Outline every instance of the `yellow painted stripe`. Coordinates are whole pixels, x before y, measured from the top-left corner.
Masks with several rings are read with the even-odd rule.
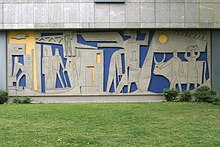
[[[101,62],[101,53],[97,53],[96,56],[96,61],[99,65]]]
[[[95,70],[94,66],[87,66],[87,68],[91,69],[92,73],[92,86],[96,85],[95,84]]]

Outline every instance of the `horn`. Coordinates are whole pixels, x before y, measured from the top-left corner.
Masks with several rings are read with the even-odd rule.
[[[165,61],[166,57],[166,54],[164,52],[164,56],[162,61],[161,62],[161,63]]]
[[[160,63],[159,62],[158,63],[154,55],[154,61],[156,65]]]
[[[165,52],[162,60],[163,61],[158,62],[155,57],[154,55],[154,60],[155,64],[158,64],[156,65],[161,64],[165,61],[166,57],[166,56]]]

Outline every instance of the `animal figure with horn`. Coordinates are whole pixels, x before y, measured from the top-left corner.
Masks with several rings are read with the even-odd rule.
[[[178,88],[181,93],[182,91],[182,84],[185,84],[190,85],[190,83],[193,83],[197,85],[197,84],[202,85],[205,81],[206,62],[204,61],[195,61],[197,70],[194,72],[189,74],[195,74],[196,77],[198,77],[198,79],[195,83],[195,80],[191,78],[189,78],[188,73],[189,66],[190,62],[182,61],[178,56],[178,54],[175,50],[173,53],[173,58],[172,58],[166,62],[165,63],[166,55],[164,52],[164,56],[162,61],[160,62],[157,61],[154,54],[154,61],[155,65],[154,72],[153,70],[154,75],[159,75],[163,76],[168,79],[168,80],[170,83],[170,89],[176,89],[176,85],[178,84]],[[187,90],[189,90],[188,87],[187,85]],[[204,66],[204,70],[203,68]],[[204,78],[204,82],[203,80]]]

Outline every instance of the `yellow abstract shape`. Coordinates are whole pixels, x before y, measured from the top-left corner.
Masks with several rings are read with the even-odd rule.
[[[32,31],[15,31],[11,32],[8,32],[8,43],[11,44],[25,44],[26,46],[26,54],[32,54],[33,60],[33,75],[34,81],[33,79],[34,86],[34,90],[38,90],[37,80],[36,67],[37,69],[36,63],[35,46],[35,33]],[[20,37],[17,37],[17,40],[16,37],[17,36],[18,36]],[[19,36],[19,33],[21,35]],[[33,53],[32,51],[33,49]]]
[[[95,71],[94,66],[87,66],[87,68],[91,69],[92,73],[92,86],[96,85],[95,84]]]
[[[101,62],[101,53],[97,53],[96,56],[96,63],[100,64]]]
[[[162,44],[163,44],[167,43],[168,39],[168,36],[165,34],[160,34],[158,38],[159,42]]]

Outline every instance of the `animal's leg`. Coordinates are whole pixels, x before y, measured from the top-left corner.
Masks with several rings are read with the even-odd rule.
[[[180,93],[181,92],[182,92],[181,82],[179,78],[177,78],[178,85]]]
[[[66,88],[64,86],[64,84],[59,72],[57,72],[58,77],[61,83],[62,88]]]
[[[57,74],[53,73],[51,75],[51,86],[52,84],[51,89],[55,89],[56,87],[56,75]]]
[[[179,91],[182,92],[182,88],[180,83],[178,83]]]
[[[111,87],[111,85],[114,79],[114,75],[113,77],[110,73],[109,78],[107,83],[107,87],[106,92],[109,92]]]
[[[123,75],[121,80],[118,85],[116,89],[116,93],[120,93],[126,82],[125,79],[126,81],[126,75]]]
[[[19,83],[21,79],[24,75],[23,72],[22,75],[21,73],[17,79],[16,83],[16,87],[18,91],[19,85]]]
[[[138,93],[139,92],[141,92],[141,90],[139,88],[139,82],[137,80],[136,84]]]
[[[116,91],[117,86],[116,79],[115,77],[114,82],[114,90]],[[116,77],[116,75],[113,76]]]
[[[190,83],[188,83],[187,86],[187,91],[188,91],[190,87]]]
[[[175,78],[172,78],[171,82],[170,83],[170,88],[168,89],[173,89],[175,85]]]
[[[129,81],[128,86],[128,93],[130,93],[131,83]]]
[[[195,90],[197,87],[198,87],[196,82],[194,85]]]

